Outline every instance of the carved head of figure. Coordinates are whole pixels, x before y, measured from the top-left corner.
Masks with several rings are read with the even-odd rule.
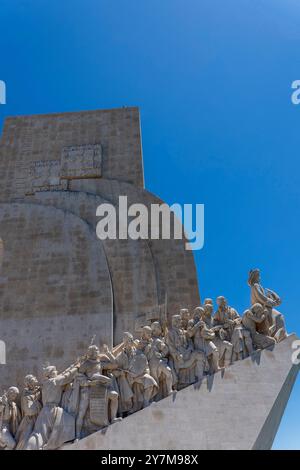
[[[210,298],[205,298],[204,303],[203,301],[203,306],[208,305],[212,305],[213,307],[213,300]]]
[[[30,375],[26,375],[24,379],[24,387],[29,390],[34,390],[36,389],[38,385],[38,381],[36,377],[34,375],[28,374]]]
[[[97,360],[99,357],[100,352],[99,349],[96,345],[90,345],[87,351],[87,358],[91,360]]]
[[[256,317],[261,318],[264,313],[264,308],[260,303],[256,303],[252,305],[251,310]]]
[[[218,306],[221,311],[222,311],[226,310],[228,305],[227,300],[224,296],[218,296],[216,300]]]
[[[48,366],[44,368],[43,371],[44,378],[49,379],[55,378],[58,374],[57,370],[55,366]]]
[[[252,286],[257,283],[260,283],[260,270],[257,268],[256,268],[249,271],[248,281],[248,285],[251,286]]]
[[[182,308],[180,309],[180,313],[181,321],[182,325],[187,325],[191,317],[190,314],[189,310],[186,308]]]
[[[16,387],[13,386],[9,388],[7,392],[7,399],[8,403],[11,403],[16,401],[19,395],[19,389]]]
[[[152,335],[152,330],[150,326],[144,326],[142,329],[141,338],[142,340],[149,341],[151,339]]]
[[[212,303],[211,303],[204,304],[204,308],[203,306],[205,316],[207,317],[211,317],[213,313],[213,305]]]
[[[199,306],[194,309],[194,320],[198,321],[202,319],[203,319],[205,312],[203,307],[202,307]]]
[[[190,316],[190,312],[189,312],[188,308],[181,308],[180,311],[180,315],[183,320],[189,320]]]
[[[153,336],[157,337],[161,337],[162,335],[162,329],[161,324],[157,321],[156,321],[151,324],[152,334]]]
[[[178,330],[181,326],[181,319],[182,321],[181,315],[173,315],[172,318],[172,327],[174,328],[178,328]]]
[[[134,346],[134,340],[133,335],[129,332],[124,332],[123,337],[124,348],[127,349],[132,349]]]

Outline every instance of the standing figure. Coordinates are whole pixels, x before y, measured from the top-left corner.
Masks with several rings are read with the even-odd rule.
[[[219,363],[219,353],[217,348],[213,341],[215,338],[215,334],[212,329],[207,326],[204,320],[205,310],[201,307],[197,307],[195,310],[193,319],[189,321],[187,332],[187,335],[192,339],[195,351],[200,351],[204,354],[207,359],[209,367],[209,372],[214,373],[220,370]]]
[[[121,351],[119,347],[118,350],[120,352],[114,354],[106,348],[105,354],[111,359],[110,363],[106,364],[105,366],[107,370],[111,370],[113,374],[117,381],[119,393],[119,406],[118,410],[120,415],[122,416],[127,413],[132,409],[133,403],[133,392],[132,388],[129,384],[127,373],[131,359],[133,355],[134,342],[133,337],[129,332],[125,332],[123,336],[123,341],[121,345]]]
[[[134,342],[133,336],[128,332],[124,332],[123,345],[122,349],[115,358],[114,361],[109,367],[117,378],[121,397],[121,412],[127,412],[130,414],[148,406],[158,391],[158,384],[150,374],[149,364],[146,356],[143,351],[144,345],[142,342]]]
[[[233,308],[228,305],[227,299],[223,296],[217,297],[217,302],[218,308],[214,316],[214,325],[222,325],[223,328],[227,330],[228,334],[228,338],[230,339],[235,325],[235,321],[239,316],[237,311]]]
[[[287,334],[285,326],[284,316],[274,308],[281,304],[281,300],[277,293],[269,289],[265,288],[261,285],[260,270],[258,269],[254,269],[249,272],[248,283],[251,289],[251,304],[260,303],[266,310],[265,320],[259,325],[259,331],[267,335],[274,337],[278,342],[286,338]]]
[[[224,338],[231,343],[233,347],[232,352],[232,360],[237,360],[246,357],[247,353],[252,354],[252,342],[251,337],[248,331],[241,326],[241,319],[237,311],[233,308],[228,305],[227,299],[223,296],[219,296],[217,299],[218,308],[215,314],[214,318],[214,322],[215,326],[221,326],[224,331],[225,331]]]
[[[205,356],[203,352],[194,350],[193,343],[181,326],[181,315],[172,315],[172,326],[169,330],[166,336],[166,343],[169,348],[171,358],[173,362],[173,366],[176,372],[178,381],[177,382],[177,387],[182,388],[187,385],[193,383],[197,380],[201,380],[204,374],[205,360]]]
[[[24,389],[21,395],[21,404],[22,420],[19,426],[16,437],[17,445],[16,450],[24,450],[26,447],[30,436],[32,432],[37,418],[42,408],[42,402],[41,391],[36,377],[32,375],[27,375],[24,380]]]
[[[80,366],[76,377],[73,384],[73,391],[70,400],[73,410],[76,410],[76,439],[82,438],[82,428],[85,423],[85,436],[109,424],[121,420],[117,418],[118,404],[118,394],[113,385],[113,379],[103,374],[99,348],[95,345],[91,345],[87,351],[86,358]],[[103,412],[95,411],[92,405],[94,401]],[[93,397],[91,402],[91,396]]]
[[[188,323],[191,318],[191,316],[189,310],[185,308],[183,308],[181,309],[180,310],[181,324],[181,328],[186,331],[188,327]]]
[[[173,376],[171,368],[168,362],[168,358],[169,350],[162,336],[162,328],[159,322],[156,321],[151,324],[151,328],[147,326],[143,328],[142,339],[140,340],[145,342],[144,352],[148,360],[151,375],[155,380],[159,387],[159,391],[156,400],[160,399],[172,394]]]
[[[17,387],[10,387],[6,393],[0,398],[0,449],[9,450],[15,449],[16,445],[16,438],[17,430],[21,420],[21,414],[19,409],[16,403],[19,395],[19,391]]]
[[[78,371],[81,363],[77,363],[70,367],[62,373],[58,374],[57,370],[55,366],[49,366],[45,367],[43,372],[44,376],[42,382],[42,401],[43,407],[37,418],[33,432],[30,437],[26,446],[25,450],[49,450],[56,449],[66,442],[74,440],[75,436],[75,417],[62,408],[61,404],[64,387],[72,382]]]
[[[204,321],[207,327],[211,329],[214,325],[213,314],[213,304],[211,303],[205,303],[202,308],[203,310],[202,320]],[[195,316],[195,313],[194,314]]]
[[[219,366],[222,365],[225,367],[227,367],[231,364],[233,347],[232,343],[226,339],[227,335],[226,331],[220,326],[214,326],[213,311],[213,304],[210,302],[204,304],[203,308],[204,310],[204,314],[203,319],[205,323],[208,328],[213,330],[216,336],[212,340],[218,350],[219,356]]]
[[[233,349],[233,355],[232,360],[235,361],[240,360],[245,358],[253,353],[253,343],[251,335],[247,329],[242,325],[242,319],[239,315],[235,322],[231,340],[234,346]]]

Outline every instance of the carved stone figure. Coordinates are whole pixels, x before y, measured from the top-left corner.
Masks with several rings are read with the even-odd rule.
[[[241,324],[241,318],[236,310],[228,305],[227,300],[224,296],[219,296],[217,299],[218,309],[214,317],[214,322],[216,326],[221,326],[225,333],[221,332],[225,339],[232,344],[232,360],[237,360],[241,359],[247,355],[252,353],[252,342],[251,337],[247,329],[244,329]]]
[[[80,366],[77,375],[74,380],[72,394],[70,398],[72,402],[72,408],[76,410],[76,439],[82,438],[82,430],[85,420],[85,431],[84,435],[88,434],[118,420],[117,416],[118,406],[118,394],[113,385],[113,378],[103,375],[99,348],[95,345],[91,345],[87,350],[86,358]]]
[[[220,325],[227,331],[229,341],[231,337],[235,322],[234,322],[239,316],[237,311],[233,308],[228,305],[227,300],[224,296],[219,296],[217,299],[218,308],[214,316],[214,325]]]
[[[21,416],[20,411],[16,403],[19,395],[19,391],[17,387],[10,387],[6,393],[0,398],[0,448],[7,450],[11,450],[15,449],[17,443],[16,438],[17,431],[21,420]]]
[[[253,354],[253,343],[251,335],[247,329],[243,326],[242,322],[242,318],[239,316],[235,323],[233,332],[232,336],[233,350],[233,355],[232,360],[234,361],[243,359],[249,355]]]
[[[155,380],[159,387],[159,391],[156,400],[172,394],[173,377],[171,368],[168,363],[168,358],[169,350],[162,336],[162,328],[159,322],[158,321],[151,323],[151,327],[145,326],[142,332],[141,343],[144,342],[144,348],[143,350],[148,360],[150,371],[150,373]]]
[[[47,450],[56,449],[66,442],[74,440],[75,436],[75,417],[61,407],[61,403],[64,387],[68,384],[72,382],[81,364],[78,363],[73,365],[62,373],[58,374],[57,370],[55,366],[47,366],[44,370],[44,376],[42,382],[42,401],[43,407],[37,418],[33,431],[27,443],[26,450]]]
[[[274,308],[281,304],[281,300],[277,293],[269,289],[263,287],[260,283],[260,269],[254,269],[249,272],[248,283],[251,289],[251,304],[259,303],[266,309],[265,320],[260,324],[259,331],[266,335],[273,336],[278,343],[287,336],[284,318],[282,314]]]
[[[223,367],[228,367],[232,361],[243,359],[257,349],[269,348],[286,336],[283,316],[272,307],[281,303],[278,295],[260,285],[259,270],[252,270],[249,276],[252,306],[244,312],[242,317],[228,303],[224,295],[217,298],[218,309],[213,317],[213,300],[207,297],[202,306],[196,307],[192,318],[188,309],[181,309],[179,315],[172,315],[171,328],[166,323],[164,331],[159,321],[153,321],[150,326],[143,326],[139,340],[135,339],[131,333],[125,331],[122,343],[110,350],[104,344],[102,352],[93,344],[89,347],[86,354],[59,375],[55,366],[44,367],[44,376],[40,386],[34,375],[27,375],[24,380],[24,389],[20,396],[21,414],[18,407],[19,391],[16,387],[11,387],[0,399],[0,449],[35,450],[43,449],[48,450],[57,449],[67,442],[80,439],[116,421],[149,405],[152,401],[161,399],[184,387],[201,380],[204,375],[215,373]],[[254,302],[259,298],[262,303]]]
[[[187,334],[193,341],[194,349],[203,353],[208,360],[209,368],[210,373],[214,373],[220,370],[219,365],[219,353],[217,348],[213,341],[215,338],[215,334],[212,329],[207,326],[204,320],[205,310],[201,307],[197,307],[195,310],[193,319],[189,321],[187,330]]]
[[[177,383],[177,387],[181,388],[196,381],[202,379],[204,373],[205,361],[205,356],[203,352],[194,350],[192,340],[187,336],[185,331],[181,327],[181,315],[172,315],[172,326],[166,336],[166,344],[168,345],[174,368],[176,372],[178,381]]]
[[[212,340],[218,350],[219,358],[219,366],[222,365],[227,368],[231,363],[233,347],[232,343],[226,339],[227,335],[226,331],[223,329],[221,325],[217,326],[214,326],[213,309],[213,303],[209,302],[204,304],[204,314],[203,319],[206,325],[210,329],[212,329],[215,334],[215,336]]]
[[[110,351],[106,350],[106,354],[110,356],[112,361],[104,366],[109,370],[111,370],[114,376],[117,380],[119,392],[120,392],[119,407],[119,413],[121,416],[125,413],[129,412],[132,408],[133,396],[133,391],[130,385],[127,377],[128,373],[127,373],[131,359],[133,355],[133,349],[134,343],[133,336],[129,332],[125,332],[123,336],[123,341],[120,348],[118,348],[118,352],[114,353]]]
[[[124,332],[122,351],[115,357],[115,363],[110,366],[110,369],[114,370],[114,374],[118,379],[119,388],[122,399],[121,412],[125,412],[132,413],[144,407],[147,407],[158,391],[158,385],[154,378],[150,375],[150,371],[147,358],[143,351],[144,344],[140,342],[135,343],[133,337],[129,332]]]
[[[143,347],[142,343],[138,342],[133,352],[133,356],[129,368],[129,382],[132,386],[134,394],[133,401],[133,407],[130,412],[132,413],[138,410],[149,406],[150,402],[155,396],[158,390],[158,385],[154,378],[150,374],[149,364],[146,356],[143,352]]]
[[[188,309],[182,308],[184,309],[180,309],[181,325],[181,327],[185,330],[187,330],[188,326],[188,323],[191,318],[191,317],[190,313]]]
[[[26,447],[29,439],[34,427],[37,418],[42,408],[42,402],[41,391],[36,377],[32,375],[27,375],[24,380],[24,389],[21,395],[21,406],[22,420],[18,428],[16,436],[17,445],[16,450],[24,450]]]
[[[268,313],[261,304],[255,302],[252,307],[246,310],[243,315],[242,319],[242,323],[245,329],[246,329],[250,332],[253,342],[256,347],[261,349],[266,348],[275,344],[276,340],[273,338],[264,334],[258,332],[258,327],[265,319],[265,317]]]

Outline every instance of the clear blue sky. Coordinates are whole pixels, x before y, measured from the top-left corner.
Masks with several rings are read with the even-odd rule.
[[[206,210],[205,248],[196,253],[201,297],[225,294],[232,305],[243,311],[249,302],[249,289],[246,282],[248,268],[259,266],[262,271],[264,285],[277,290],[283,300],[281,311],[285,314],[289,331],[300,331],[299,292],[300,233],[299,229],[300,189],[299,178],[300,126],[300,107],[291,104],[291,82],[300,78],[300,2],[296,0],[159,0],[0,0],[0,79],[7,82],[7,105],[0,107],[0,123],[8,115],[70,111],[138,105],[141,110],[146,187],[170,203],[204,203]],[[300,385],[298,380],[275,442],[274,448],[300,448],[300,410],[299,401]]]

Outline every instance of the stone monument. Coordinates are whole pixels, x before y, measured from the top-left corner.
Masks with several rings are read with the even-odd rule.
[[[52,361],[60,368],[64,368],[79,354],[84,352],[94,334],[99,342],[111,346],[119,343],[125,330],[134,331],[153,311],[155,316],[167,298],[169,313],[185,305],[191,308],[199,303],[197,276],[192,252],[185,250],[184,240],[99,240],[96,235],[96,208],[107,201],[117,207],[120,195],[128,197],[128,204],[143,202],[146,206],[163,202],[144,188],[139,112],[137,108],[118,109],[6,118],[0,148],[0,339],[6,342],[7,367],[1,369],[0,387],[8,387],[10,382],[22,385],[24,369],[39,375],[41,362]]]
[[[200,303],[194,260],[183,239],[138,239],[122,238],[99,240],[96,235],[96,211],[99,204],[108,202],[118,209],[119,196],[126,196],[130,204],[142,202],[147,207],[162,202],[144,189],[141,151],[139,113],[136,108],[11,118],[6,120],[0,150],[1,191],[0,200],[0,332],[7,349],[7,364],[0,365],[0,450],[107,449],[270,449],[299,369],[298,361],[292,360],[296,336],[287,334],[283,315],[274,308],[282,304],[278,294],[262,286],[259,268],[249,271],[250,303],[242,314],[230,306],[224,296],[217,297],[216,304],[209,298]]]

